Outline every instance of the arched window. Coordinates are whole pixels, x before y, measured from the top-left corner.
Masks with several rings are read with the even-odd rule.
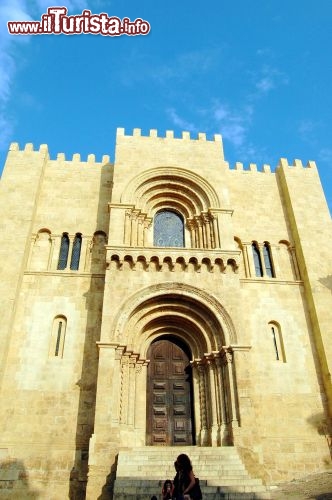
[[[175,212],[168,210],[164,210],[157,213],[154,218],[154,246],[163,247],[184,247],[184,224],[183,219],[181,215]]]
[[[52,328],[51,342],[50,351],[50,357],[56,357],[63,358],[64,344],[65,336],[67,321],[66,317],[62,315],[59,315],[54,318]]]
[[[48,269],[52,242],[51,237],[51,232],[47,229],[44,228],[39,230],[33,243],[30,265],[30,269],[34,271],[43,271]]]
[[[63,233],[61,240],[61,244],[60,249],[58,263],[57,270],[62,270],[66,269],[67,265],[68,258],[69,244],[69,240],[68,233]]]
[[[76,233],[75,238],[73,244],[72,254],[71,256],[70,269],[73,270],[78,270],[79,268],[80,257],[82,241],[82,236],[80,233]]]
[[[270,330],[272,337],[272,342],[274,354],[276,360],[282,362],[286,362],[285,350],[284,347],[282,335],[280,326],[277,322],[273,321],[269,323]]]
[[[256,242],[255,241],[252,245],[253,258],[254,258],[255,273],[257,277],[262,277],[263,275],[263,271],[261,259],[260,251]]]
[[[266,271],[266,275],[270,277],[275,277],[275,273],[274,271],[272,259],[271,254],[271,249],[269,243],[265,242],[263,247],[263,251],[264,261]]]

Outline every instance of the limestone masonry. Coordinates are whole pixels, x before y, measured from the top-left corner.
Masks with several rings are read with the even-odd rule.
[[[153,129],[147,137],[136,128],[131,135],[118,128],[114,166],[107,155],[97,162],[94,155],[50,158],[46,144],[36,150],[28,143],[22,151],[16,143],[11,145],[1,182],[1,214],[0,390],[0,498],[22,500],[35,497],[40,500],[148,498],[137,493],[123,492],[120,486],[145,475],[136,457],[163,455],[170,475],[175,457],[184,450],[194,458],[208,500],[213,488],[220,496],[223,486],[238,491],[256,491],[255,498],[267,498],[268,488],[276,482],[331,467],[332,365],[332,299],[331,218],[314,162],[289,164],[282,158],[274,173],[267,164],[260,171],[254,163],[246,170],[240,162],[230,168],[224,157],[221,136],[191,138],[187,131],[178,139],[169,130],[163,138]],[[226,464],[227,458],[240,463],[242,481],[226,483],[228,466],[209,476],[209,460]],[[151,466],[145,479],[165,479],[166,470]]]

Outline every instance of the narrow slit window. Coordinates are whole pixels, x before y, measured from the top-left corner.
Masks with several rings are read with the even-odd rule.
[[[61,358],[63,357],[66,329],[67,321],[65,316],[59,315],[54,318],[52,328],[51,339],[51,343],[50,347],[49,356],[55,358]]]
[[[61,240],[61,242],[59,256],[57,270],[62,270],[66,269],[67,265],[69,248],[69,238],[67,233],[63,233]]]
[[[275,329],[274,327],[271,328],[273,337],[273,342],[275,350],[276,358],[277,360],[281,359],[279,357],[279,353],[278,349],[277,340],[276,336]]]
[[[76,233],[73,245],[71,260],[70,267],[71,270],[77,270],[79,269],[80,255],[81,253],[82,237],[80,233]]]
[[[57,356],[59,355],[59,351],[61,339],[61,336],[63,323],[61,320],[58,325],[57,337],[55,351],[55,356]]]
[[[253,257],[254,261],[255,273],[257,277],[262,277],[263,275],[263,271],[261,259],[260,251],[257,243],[253,243],[252,246]]]
[[[270,331],[272,338],[272,350],[274,359],[279,362],[285,363],[286,361],[285,349],[284,347],[283,338],[280,325],[276,322],[271,322],[270,324],[269,322]]]
[[[270,277],[275,277],[271,254],[271,249],[269,244],[268,243],[264,243],[263,252],[265,267],[267,276]]]

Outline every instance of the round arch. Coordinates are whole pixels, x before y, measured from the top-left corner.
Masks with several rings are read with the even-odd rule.
[[[235,329],[232,321],[226,310],[215,297],[202,290],[188,284],[176,283],[165,283],[147,287],[134,294],[125,301],[119,309],[119,313],[115,319],[111,333],[111,338],[126,346],[130,350],[139,354],[141,358],[145,358],[148,348],[152,341],[162,335],[174,335],[186,343],[192,352],[193,360],[202,358],[204,354],[219,351],[223,347],[237,342]]]
[[[216,192],[212,186],[202,177],[194,173],[181,168],[171,167],[162,167],[146,170],[136,177],[129,181],[121,197],[121,203],[132,204],[139,208],[145,212],[154,212],[161,208],[166,203],[172,200],[175,207],[187,217],[206,211],[211,207],[218,208],[220,205],[220,201]]]

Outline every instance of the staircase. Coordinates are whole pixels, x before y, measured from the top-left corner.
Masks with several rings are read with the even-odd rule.
[[[269,489],[263,485],[262,480],[251,478],[244,465],[235,447],[222,447],[218,448],[204,447],[147,447],[124,449],[119,451],[116,477],[114,488],[114,500],[150,500],[152,495],[156,495],[158,500],[161,500],[161,490],[163,482],[167,479],[173,479],[175,475],[174,462],[178,454],[186,453],[191,459],[195,476],[199,478],[204,500],[247,500],[270,499]]]

